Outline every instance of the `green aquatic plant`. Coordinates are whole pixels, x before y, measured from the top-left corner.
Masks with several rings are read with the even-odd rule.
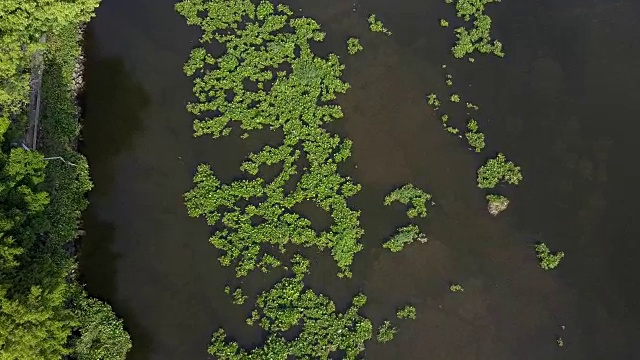
[[[450,133],[455,135],[459,133],[459,129],[458,129],[454,127],[449,126],[444,129]]]
[[[398,331],[398,329],[392,325],[392,324],[389,320],[385,320],[383,324],[379,326],[376,339],[380,343],[386,343],[392,340],[395,336],[395,335]]]
[[[507,197],[500,195],[491,194],[486,196],[487,202],[488,202],[487,207],[488,210],[491,215],[496,216],[501,212],[507,209],[510,202]]]
[[[243,290],[240,288],[236,288],[234,292],[232,294],[230,286],[226,286],[224,290],[225,293],[232,296],[232,303],[238,305],[243,305],[246,301],[248,298],[248,296],[244,294]]]
[[[245,276],[257,267],[264,271],[280,262],[268,252],[269,248],[284,252],[288,244],[329,249],[340,270],[339,276],[350,276],[350,266],[356,253],[362,249],[359,239],[363,233],[359,223],[359,212],[348,208],[347,199],[359,191],[361,186],[338,173],[338,166],[351,155],[351,141],[331,133],[322,126],[343,116],[341,108],[333,102],[337,95],[346,92],[350,85],[340,79],[344,67],[335,53],[321,58],[312,52],[311,43],[323,41],[325,35],[313,19],[294,17],[290,8],[264,1],[256,5],[249,1],[236,2],[185,0],[175,6],[188,23],[202,28],[201,46],[193,49],[184,67],[185,75],[194,76],[195,101],[186,107],[194,116],[195,136],[225,137],[231,133],[233,123],[246,133],[263,129],[283,132],[283,141],[280,145],[266,146],[256,152],[250,153],[241,167],[244,177],[228,183],[222,182],[207,164],[199,165],[194,178],[194,188],[185,194],[185,202],[190,216],[205,218],[209,225],[218,227],[211,238],[211,243],[223,253],[218,260],[225,266],[235,266],[237,276]],[[294,210],[294,205],[310,200],[331,216],[333,223],[329,228],[319,232],[314,230],[309,219]],[[268,182],[261,175],[263,170],[277,165],[281,167],[279,173]],[[224,51],[215,57],[205,48],[212,41]],[[290,183],[296,174],[300,174],[291,191],[285,191],[285,184]],[[301,171],[297,164],[303,156],[310,163]]]
[[[360,44],[360,40],[358,38],[352,37],[347,40],[347,48],[349,55],[353,55],[357,53],[362,50],[363,50],[363,46]]]
[[[247,359],[285,359],[292,357],[299,359],[326,359],[334,352],[342,352],[345,359],[356,359],[364,349],[364,343],[372,337],[373,328],[370,320],[358,314],[360,310],[366,303],[367,297],[360,293],[352,299],[350,307],[344,312],[338,312],[335,303],[325,296],[306,288],[303,280],[309,269],[309,261],[298,254],[292,258],[293,276],[284,278],[259,295],[246,324],[259,326],[262,330],[267,331],[268,336],[264,344],[252,349],[243,349],[237,342],[227,340],[225,329],[219,329],[213,334],[208,353],[220,359],[236,360]],[[284,334],[298,328],[296,338],[290,339]]]
[[[448,122],[449,118],[450,117],[446,114],[443,114],[440,119],[444,127],[445,126],[446,126]]]
[[[465,135],[469,144],[476,152],[480,152],[485,146],[485,135],[481,132],[479,132],[479,128],[477,122],[473,119],[468,120],[467,128],[468,130]]]
[[[490,33],[492,21],[490,17],[485,14],[485,5],[496,2],[500,2],[500,0],[456,0],[457,16],[471,25],[466,27],[459,27],[455,29],[455,34],[457,38],[455,45],[451,49],[453,55],[457,58],[462,58],[476,51],[485,54],[490,53],[503,58],[502,44],[497,40],[492,40]],[[473,58],[469,58],[470,63],[474,61]]]
[[[448,79],[445,81],[446,85],[451,86],[453,85],[453,81],[450,79]]]
[[[412,184],[407,184],[399,188],[394,190],[384,198],[384,204],[386,206],[391,205],[393,202],[397,201],[405,205],[410,204],[410,208],[406,211],[409,218],[413,218],[417,216],[422,217],[427,217],[427,212],[426,203],[431,199],[431,195],[416,187]]]
[[[440,19],[439,22],[440,26],[443,27],[447,27],[449,26],[449,22],[445,19]]]
[[[441,105],[441,103],[436,94],[432,93],[431,93],[427,95],[427,100],[428,105],[429,105],[436,109]]]
[[[519,167],[512,162],[507,160],[504,154],[500,153],[494,158],[488,159],[486,163],[477,170],[477,179],[478,187],[483,188],[494,188],[499,183],[504,181],[510,184],[517,185],[523,178]]]
[[[416,311],[415,307],[410,305],[407,305],[397,310],[396,315],[398,319],[416,319]]]
[[[407,226],[399,228],[393,236],[387,241],[383,244],[383,248],[389,249],[392,252],[398,252],[404,249],[405,246],[415,241],[422,237],[426,239],[426,236],[420,233],[418,226],[412,224]]]
[[[559,347],[563,347],[564,346],[564,342],[562,337],[557,337],[556,340],[556,342]]]
[[[467,108],[470,109],[477,110],[475,111],[479,110],[479,107],[476,105],[470,102],[467,102],[466,105]]]
[[[454,93],[450,97],[450,101],[453,102],[457,103],[460,102],[460,97],[459,95]]]
[[[380,20],[378,20],[375,14],[371,14],[368,19],[368,20],[370,31],[375,32],[381,32],[387,35],[388,36],[392,35],[392,32],[387,29]]]
[[[556,268],[564,257],[565,256],[564,252],[560,251],[552,253],[545,243],[539,243],[535,245],[535,249],[538,258],[540,262],[539,264],[542,269],[549,270]]]
[[[464,290],[464,289],[461,285],[456,283],[452,283],[450,286],[450,291],[455,293],[458,292],[463,292]]]

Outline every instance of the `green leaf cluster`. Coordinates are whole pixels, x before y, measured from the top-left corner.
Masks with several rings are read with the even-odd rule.
[[[270,288],[259,295],[255,307],[246,322],[251,325],[256,324],[269,333],[267,340],[260,346],[250,350],[243,349],[236,342],[227,340],[226,332],[221,328],[214,333],[209,350],[210,354],[220,359],[280,359],[285,360],[290,357],[299,359],[328,358],[332,352],[342,351],[345,359],[356,359],[364,349],[364,342],[372,337],[372,325],[370,320],[357,314],[367,301],[366,295],[358,294],[352,299],[350,307],[343,313],[337,311],[336,306],[328,297],[305,288],[303,280],[309,268],[309,261],[301,256],[295,255],[292,259],[294,275],[282,279]],[[294,339],[288,340],[283,334],[295,328],[301,329]]]
[[[512,162],[507,160],[504,154],[500,153],[494,158],[488,159],[486,163],[477,170],[477,183],[479,188],[494,188],[499,182],[506,182],[510,184],[517,185],[523,178],[519,167]]]
[[[467,128],[468,130],[465,135],[470,146],[478,153],[485,147],[485,135],[480,131],[477,122],[473,119],[468,120]]]
[[[535,249],[538,258],[540,262],[539,264],[542,269],[549,270],[556,268],[564,257],[565,256],[564,252],[560,251],[552,253],[545,243],[539,243],[535,245]]]
[[[360,44],[360,40],[358,38],[352,37],[347,40],[347,48],[349,55],[353,55],[357,53],[362,50],[363,50],[363,46]]]
[[[464,288],[459,284],[455,284],[455,283],[450,285],[450,291],[453,292],[463,292],[464,290]]]
[[[409,218],[413,218],[417,216],[422,217],[427,217],[427,212],[426,203],[431,199],[431,195],[416,187],[412,184],[407,184],[399,188],[394,190],[385,197],[383,205],[388,206],[397,201],[405,205],[411,204],[406,214]]]
[[[395,336],[395,335],[398,331],[398,329],[392,325],[392,324],[389,320],[385,320],[383,324],[379,326],[377,334],[377,341],[380,343],[386,343],[392,340]]]
[[[392,32],[387,29],[380,20],[378,20],[375,14],[371,14],[368,19],[368,20],[370,31],[375,32],[381,32],[388,36],[392,35]]]
[[[416,319],[416,310],[414,306],[410,305],[407,305],[402,308],[398,309],[396,315],[398,319]]]
[[[412,243],[425,235],[421,234],[417,225],[412,224],[407,226],[399,228],[393,236],[387,241],[383,244],[383,248],[389,249],[392,252],[398,252],[404,249],[405,246]]]
[[[202,46],[194,49],[183,69],[188,76],[195,76],[193,90],[198,102],[188,104],[188,110],[195,115],[194,128],[196,136],[209,135],[215,138],[229,135],[234,122],[245,132],[263,129],[280,130],[284,135],[283,144],[274,147],[265,145],[259,152],[249,154],[241,169],[245,174],[244,178],[227,184],[221,182],[207,165],[199,166],[194,179],[195,187],[185,195],[185,203],[191,216],[204,217],[210,225],[224,225],[211,238],[211,243],[223,252],[220,261],[225,267],[235,263],[237,276],[244,276],[263,263],[275,264],[279,261],[266,253],[266,246],[285,251],[288,243],[330,250],[343,276],[350,276],[350,268],[354,255],[363,247],[357,240],[364,234],[359,224],[359,212],[348,208],[347,199],[360,191],[360,185],[338,173],[338,165],[351,155],[351,141],[330,133],[322,126],[343,116],[341,108],[333,102],[338,94],[345,93],[350,86],[340,79],[344,67],[335,53],[323,58],[312,53],[311,44],[323,40],[325,35],[313,19],[292,16],[293,12],[286,6],[263,1],[256,5],[249,1],[185,0],[176,5],[177,11],[185,17],[188,23],[203,28]],[[314,231],[309,220],[292,209],[304,201],[311,201],[331,216],[333,223],[329,229],[321,232]],[[297,164],[303,157],[309,163],[292,190],[288,192],[284,189],[299,171]],[[282,169],[271,182],[260,177],[261,169],[282,164]],[[225,50],[215,58],[204,48],[213,41]]]
[[[457,17],[471,25],[466,27],[459,27],[454,30],[457,38],[455,45],[451,49],[453,55],[457,58],[462,58],[476,51],[483,53],[492,53],[497,56],[503,57],[502,44],[497,40],[492,40],[490,33],[492,20],[489,16],[485,14],[485,5],[496,2],[500,2],[500,0],[456,0]]]

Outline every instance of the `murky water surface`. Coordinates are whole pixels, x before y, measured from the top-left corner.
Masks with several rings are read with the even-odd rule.
[[[367,359],[499,360],[554,359],[640,359],[640,224],[637,213],[640,173],[636,163],[640,84],[640,39],[638,34],[640,2],[619,0],[507,1],[489,7],[497,36],[505,45],[506,59],[477,56],[475,64],[454,60],[447,50],[453,40],[453,29],[440,29],[438,18],[454,19],[454,10],[439,0],[376,0],[367,2],[291,0],[293,7],[321,22],[328,38],[317,50],[338,52],[346,65],[345,78],[353,88],[339,99],[346,116],[332,129],[354,140],[353,158],[343,170],[364,186],[352,205],[362,209],[365,250],[357,256],[352,281],[338,280],[328,254],[318,255],[308,284],[346,306],[348,297],[363,289],[370,298],[366,313],[376,321],[394,317],[395,308],[409,301],[417,306],[418,321],[401,323],[401,331],[390,345],[369,344]],[[173,10],[173,0],[104,0],[89,33],[86,104],[83,150],[89,158],[95,183],[84,222],[88,232],[82,247],[81,270],[90,292],[109,301],[124,318],[135,344],[129,359],[205,359],[210,334],[222,325],[245,346],[259,343],[262,333],[243,323],[251,304],[235,307],[221,290],[234,273],[218,265],[216,251],[207,241],[209,230],[202,220],[188,218],[181,197],[190,187],[195,166],[208,161],[227,180],[238,174],[242,157],[271,139],[267,133],[244,142],[232,137],[219,140],[192,137],[191,119],[184,108],[191,95],[191,80],[182,74],[182,65],[198,36]],[[482,107],[477,119],[485,131],[490,152],[501,151],[522,166],[526,181],[505,193],[512,199],[510,210],[495,219],[487,214],[482,192],[475,187],[475,170],[484,159],[468,151],[458,139],[442,131],[438,120],[425,104],[424,95],[431,90],[445,91],[443,62],[454,77],[454,90]],[[381,199],[389,190],[409,181],[432,193],[436,202],[428,219],[419,223],[430,234],[430,242],[393,255],[380,247],[381,241],[407,220],[400,208],[383,208]],[[558,271],[539,270],[531,244],[540,240],[568,254]],[[367,32],[366,17],[375,12],[395,34],[390,38]],[[366,51],[348,58],[343,43],[350,36],[360,36]],[[245,285],[257,292],[276,280],[250,276]],[[448,292],[450,280],[464,284],[463,295]],[[564,338],[564,348],[556,346],[556,335]]]

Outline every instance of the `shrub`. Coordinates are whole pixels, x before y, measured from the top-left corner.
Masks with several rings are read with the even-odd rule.
[[[564,252],[560,251],[555,253],[552,253],[545,243],[539,243],[535,245],[535,249],[538,258],[540,262],[539,264],[542,269],[549,270],[556,268],[564,257],[565,256]]]

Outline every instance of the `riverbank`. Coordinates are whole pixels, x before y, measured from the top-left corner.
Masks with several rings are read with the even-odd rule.
[[[9,11],[2,15],[3,31],[0,35],[0,44],[5,51],[0,57],[2,61],[0,99],[0,225],[0,349],[4,359],[123,359],[131,346],[129,336],[109,305],[87,295],[78,279],[75,243],[80,233],[78,220],[87,205],[86,194],[91,187],[86,159],[77,152],[80,116],[74,85],[75,70],[81,55],[81,36],[78,29],[91,18],[98,1],[87,2],[80,5],[63,2],[41,6],[22,1],[9,1],[3,9]],[[22,145],[25,133],[30,137],[29,146]],[[57,18],[58,12],[67,14]],[[46,43],[38,40],[46,37]]]

